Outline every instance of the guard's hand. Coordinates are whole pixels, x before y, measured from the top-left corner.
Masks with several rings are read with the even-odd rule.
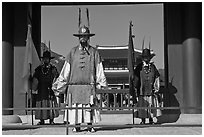
[[[58,97],[60,96],[60,93],[56,91],[54,91],[55,96]]]
[[[55,99],[55,95],[50,95],[50,99],[53,100]]]

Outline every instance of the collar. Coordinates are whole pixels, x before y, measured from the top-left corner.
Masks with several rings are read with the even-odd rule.
[[[84,49],[80,43],[79,48],[79,50],[84,50]],[[86,51],[87,49],[87,52],[90,46],[88,43],[88,46],[85,47]]]
[[[141,61],[143,62],[143,66],[149,66],[154,62],[150,61],[149,63],[146,63],[145,61]]]
[[[42,67],[45,68],[50,68],[51,66],[50,62],[48,65],[45,65],[43,62]]]

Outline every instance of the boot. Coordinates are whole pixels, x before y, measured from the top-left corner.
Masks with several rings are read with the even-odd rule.
[[[143,124],[141,125],[145,124],[145,118],[141,118],[141,120],[142,120],[140,124]]]
[[[88,127],[87,131],[88,129],[88,133],[89,132],[93,133],[96,132],[94,128],[92,127]],[[92,123],[88,123],[88,125],[92,125]]]
[[[45,124],[44,120],[39,120],[41,121],[36,124],[38,125],[44,125]]]
[[[74,132],[80,132],[80,127],[75,127],[71,130]],[[81,124],[77,124],[75,125],[79,125]]]
[[[56,124],[54,122],[54,119],[50,119],[50,124],[52,125]]]
[[[149,118],[149,124],[156,124],[153,122],[153,118]]]

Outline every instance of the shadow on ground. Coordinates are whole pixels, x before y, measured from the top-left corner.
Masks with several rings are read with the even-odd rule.
[[[169,86],[167,90],[165,87],[161,87],[160,92],[163,93],[164,97],[164,106],[167,107],[179,107],[180,105],[175,95],[178,92],[176,87],[172,85],[172,82],[170,82],[168,86]],[[161,123],[159,124],[166,123],[171,123],[176,122],[179,118],[181,113],[180,109],[166,109],[162,110],[162,115],[158,117],[157,118],[157,123]]]

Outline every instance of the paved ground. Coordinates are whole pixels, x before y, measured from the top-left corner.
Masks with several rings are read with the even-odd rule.
[[[140,120],[136,118],[135,119],[135,124],[136,125],[132,126],[132,115],[128,114],[122,114],[118,115],[102,115],[102,121],[96,125],[100,127],[97,127],[96,126],[97,132],[93,133],[90,133],[86,131],[85,127],[84,126],[82,131],[78,133],[74,133],[70,130],[73,129],[70,127],[68,131],[69,135],[201,135],[202,133],[202,114],[181,114],[179,118],[176,122],[170,123],[164,123],[160,125],[150,126],[151,125],[140,126],[139,124]],[[23,129],[13,130],[15,129],[9,130],[3,130],[2,133],[4,135],[65,135],[66,133],[66,128],[61,126],[63,119],[61,114],[54,122],[58,125],[53,126],[37,128],[33,129]],[[31,125],[31,116],[20,116],[22,122],[23,123],[19,125]],[[37,120],[33,122],[35,125],[38,121]],[[102,125],[106,125],[106,127],[101,127],[99,126]],[[18,124],[14,124],[12,125],[16,125]],[[60,126],[62,127],[58,127],[56,126]]]

